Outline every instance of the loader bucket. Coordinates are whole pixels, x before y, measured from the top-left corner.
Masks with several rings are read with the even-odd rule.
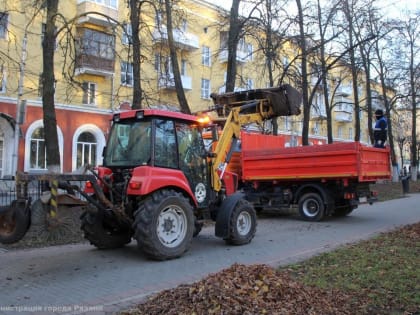
[[[7,244],[11,244],[17,242],[22,239],[28,230],[30,225],[30,211],[28,207],[28,203],[26,200],[20,201],[15,199],[10,206],[4,206],[0,207],[0,243]]]
[[[211,96],[215,105],[227,105],[231,107],[241,106],[244,102],[248,102],[254,100],[260,100],[264,99],[268,100],[272,107],[274,116],[280,116],[299,115],[301,112],[300,108],[302,100],[302,96],[300,92],[287,83],[278,87],[251,90],[218,94],[212,93]]]
[[[273,110],[276,116],[299,115],[301,111],[300,106],[302,102],[302,96],[300,92],[291,86],[286,84],[277,88],[263,89],[263,96],[271,101]]]

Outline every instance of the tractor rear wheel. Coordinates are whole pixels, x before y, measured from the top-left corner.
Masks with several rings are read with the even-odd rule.
[[[135,222],[133,227],[135,231],[134,238],[137,240],[139,248],[149,257],[156,260],[165,260],[179,257],[190,248],[193,235],[195,230],[194,221],[193,209],[189,201],[180,193],[173,190],[161,190],[154,193],[140,204],[134,215]]]
[[[17,242],[23,238],[27,231],[30,225],[30,212],[24,204],[20,203],[16,200],[14,200],[8,209],[2,209],[0,216],[0,243],[7,244],[11,244]]]
[[[233,245],[241,245],[250,243],[254,236],[255,236],[257,223],[256,212],[253,207],[248,201],[244,200],[239,200],[236,204],[232,212],[230,217],[229,230],[229,234],[227,238],[225,238],[225,243]]]
[[[131,229],[127,228],[119,228],[121,229],[114,228],[106,224],[102,218],[96,213],[88,212],[84,212],[81,217],[82,222],[81,227],[84,232],[84,237],[93,245],[99,249],[110,249],[119,248],[131,242],[132,234]]]

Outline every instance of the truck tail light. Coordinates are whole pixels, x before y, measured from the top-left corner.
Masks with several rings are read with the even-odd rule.
[[[348,192],[344,193],[344,199],[349,199],[347,200],[354,199],[356,198],[356,194],[354,193],[353,193]]]
[[[85,187],[90,189],[93,188],[93,184],[89,181],[88,180],[85,184]]]

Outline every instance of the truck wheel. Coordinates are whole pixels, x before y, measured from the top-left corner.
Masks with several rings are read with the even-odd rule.
[[[325,214],[325,206],[321,197],[316,193],[308,193],[300,197],[298,205],[299,213],[302,218],[308,221],[320,221],[324,218]]]
[[[233,210],[230,218],[229,231],[229,236],[225,240],[226,243],[232,245],[241,245],[250,243],[255,235],[256,229],[256,213],[253,207],[248,201],[244,200],[239,200],[236,204]]]
[[[23,206],[19,206],[19,204],[15,199],[9,207],[9,210],[1,211],[0,220],[0,243],[7,244],[11,244],[17,242],[23,238],[27,231],[30,225],[30,211]]]
[[[146,199],[140,204],[138,209],[134,214],[135,220],[134,225],[135,235],[138,245],[148,257],[157,260],[162,260],[171,259],[179,257],[190,248],[195,228],[193,210],[189,201],[179,193],[172,190],[162,190],[156,192],[150,197]]]
[[[342,217],[346,216],[352,212],[355,208],[356,207],[349,205],[351,204],[346,204],[342,206],[338,206],[335,208],[333,213],[332,214],[333,216],[338,217]]]
[[[84,232],[84,237],[93,245],[99,249],[110,249],[119,248],[131,242],[132,235],[132,231],[129,229],[116,229],[106,225],[97,213],[85,212],[81,215],[82,225],[81,223],[81,228]]]

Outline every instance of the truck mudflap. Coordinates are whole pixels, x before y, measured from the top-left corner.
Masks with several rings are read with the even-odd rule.
[[[215,235],[224,239],[227,244],[236,245],[241,245],[249,243],[255,235],[257,222],[256,212],[252,205],[245,198],[245,194],[241,192],[237,192],[227,197],[223,202],[220,208],[216,219],[215,230]]]
[[[22,239],[28,230],[30,225],[30,209],[29,211],[30,200],[13,200],[10,206],[0,207],[0,243],[7,244],[11,244],[17,242]]]

